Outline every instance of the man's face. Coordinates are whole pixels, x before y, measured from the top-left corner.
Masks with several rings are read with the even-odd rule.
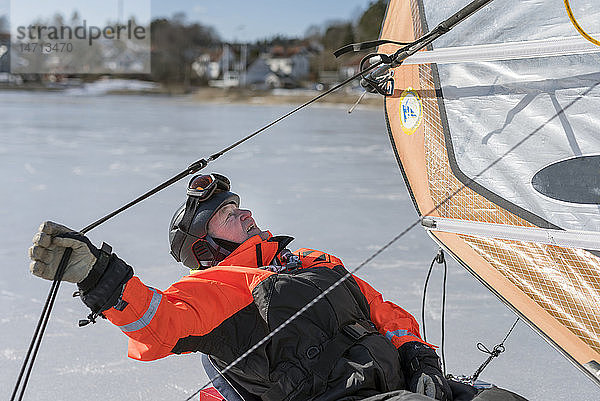
[[[250,210],[240,209],[234,204],[227,204],[219,209],[210,220],[208,224],[208,234],[213,237],[230,241],[241,244],[249,238],[255,235],[261,235],[261,238],[266,239],[266,232],[262,231],[257,227]]]

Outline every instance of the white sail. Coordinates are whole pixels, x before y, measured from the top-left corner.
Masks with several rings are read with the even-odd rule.
[[[439,39],[426,51],[417,53],[393,71],[393,94],[386,98],[385,108],[391,141],[415,205],[431,235],[464,266],[587,374],[600,385],[600,254],[597,250],[600,239],[600,52],[600,48],[578,34],[567,14],[563,1],[532,2],[517,0],[494,0]],[[391,0],[380,38],[401,41],[414,40],[467,4],[468,0]],[[596,29],[600,26],[600,9],[594,0],[582,0],[572,9],[581,26]],[[400,47],[387,44],[379,47],[378,52],[390,54]]]

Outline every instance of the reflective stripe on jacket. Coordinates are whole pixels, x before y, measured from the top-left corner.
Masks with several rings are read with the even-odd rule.
[[[235,359],[322,292],[348,273],[338,258],[322,252],[306,249],[295,251],[301,262],[301,268],[279,273],[259,268],[273,263],[282,263],[277,256],[284,246],[280,236],[264,240],[255,236],[245,242],[217,266],[190,274],[161,292],[145,285],[135,276],[127,283],[122,297],[128,304],[122,311],[111,309],[104,314],[130,337],[129,356],[142,360],[153,360],[170,355],[198,351],[209,354],[223,367]],[[408,312],[390,302],[384,302],[380,294],[364,281],[352,276],[346,280],[230,371],[230,376],[251,392],[260,395],[266,400],[333,400],[352,395],[366,397],[382,392],[405,388],[396,348],[408,341],[420,341],[418,324]]]

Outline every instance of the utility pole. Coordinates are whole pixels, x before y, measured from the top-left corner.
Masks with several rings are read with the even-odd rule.
[[[242,46],[241,53],[241,63],[240,82],[240,86],[244,87],[246,86],[246,82],[247,60],[247,53],[248,47],[247,43],[244,42],[241,46]]]
[[[119,24],[123,23],[123,0],[118,0],[118,22]]]

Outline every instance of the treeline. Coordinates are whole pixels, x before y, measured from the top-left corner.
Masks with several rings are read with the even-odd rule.
[[[378,0],[372,2],[356,21],[343,21],[330,23],[321,29],[318,27],[311,27],[307,32],[307,37],[320,42],[324,49],[313,61],[313,69],[328,70],[335,70],[340,62],[332,55],[334,51],[348,44],[366,41],[374,40],[378,38],[385,13],[387,5],[387,1],[383,0]]]
[[[213,51],[217,53],[223,43],[214,29],[198,23],[186,23],[184,14],[179,14],[170,19],[159,19],[152,21],[151,27],[152,49],[152,80],[169,84],[200,85],[205,84],[204,79],[191,72],[191,63],[201,54]],[[347,44],[362,41],[373,40],[378,37],[387,5],[387,0],[373,0],[362,14],[354,21],[336,21],[328,23],[321,27],[313,26],[307,30],[304,37],[296,38],[278,36],[270,39],[256,42],[248,45],[246,63],[250,64],[263,52],[274,46],[290,47],[300,45],[310,47],[314,55],[311,61],[311,72],[315,78],[319,71],[330,70],[337,70],[339,63],[332,55],[333,51]]]
[[[180,13],[175,15],[172,19],[156,19],[151,22],[151,76],[154,81],[166,83],[187,83],[191,80],[197,80],[190,71],[191,62],[203,52],[221,46],[221,41],[217,33],[213,28],[204,26],[198,23],[186,24],[185,15]]]

